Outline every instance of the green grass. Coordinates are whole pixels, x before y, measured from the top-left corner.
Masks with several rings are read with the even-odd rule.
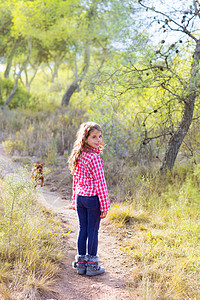
[[[26,180],[27,176],[25,169],[20,169],[18,173],[7,176],[5,181],[0,182],[0,239],[0,295],[5,299],[32,299],[39,299],[39,295],[51,291],[54,282],[60,270],[60,264],[64,256],[63,245],[64,238],[68,235],[68,229],[62,227],[61,222],[58,218],[51,213],[40,206],[36,201],[36,192],[33,190],[31,181]]]

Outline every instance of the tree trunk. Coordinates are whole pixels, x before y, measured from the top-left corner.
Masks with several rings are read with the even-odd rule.
[[[16,78],[12,89],[7,99],[3,105],[4,107],[7,106],[8,106],[16,92],[18,84],[18,81],[21,75],[21,72],[19,72]]]
[[[3,105],[3,107],[8,106],[16,92],[19,79],[23,70],[24,70],[30,58],[31,50],[31,41],[29,41],[29,47],[27,57],[19,71],[15,79],[15,81],[12,89],[7,99]]]
[[[191,64],[191,71],[190,84],[188,90],[188,97],[184,102],[184,107],[182,119],[177,130],[174,132],[169,141],[168,144],[163,161],[162,165],[160,169],[161,173],[165,173],[167,170],[172,170],[179,150],[184,138],[188,131],[192,122],[194,107],[195,102],[198,95],[198,76],[199,72],[200,50],[200,40],[196,40],[196,47],[194,53],[192,66]]]
[[[39,68],[35,68],[35,67],[31,65],[34,70],[33,76],[32,76],[30,80],[29,79],[27,68],[25,67],[24,71],[26,80],[26,88],[29,92],[31,88],[31,83],[32,83],[37,73],[38,69]]]
[[[171,137],[168,143],[167,149],[166,150],[165,155],[161,168],[161,172],[165,172],[168,168],[170,171],[173,167],[179,150],[184,138],[188,131],[192,121],[192,118],[194,109],[194,105],[195,99],[191,99],[190,103],[185,103],[185,105],[182,119],[180,124],[178,128]]]
[[[75,53],[75,78],[78,79],[78,68],[77,57],[77,53]],[[81,85],[78,85],[77,90],[79,93],[81,91],[80,86]]]
[[[76,91],[87,72],[89,67],[90,61],[90,45],[88,40],[85,46],[84,63],[84,65],[80,73],[74,80],[66,90],[63,96],[62,100],[62,104],[63,106],[67,106],[68,105],[72,95]]]
[[[54,68],[52,72],[52,77],[51,82],[54,83],[55,79],[58,75],[58,72],[60,64],[62,60],[62,58],[58,59],[60,58],[56,59],[55,58]]]
[[[11,71],[12,62],[15,52],[18,47],[20,41],[19,40],[15,41],[15,42],[8,57],[6,68],[4,73],[4,77],[7,78],[9,77],[10,69]]]

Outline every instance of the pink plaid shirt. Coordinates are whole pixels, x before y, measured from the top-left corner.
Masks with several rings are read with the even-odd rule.
[[[99,149],[92,148],[94,152],[83,152],[78,159],[78,163],[75,169],[73,179],[73,191],[72,204],[75,205],[75,195],[88,196],[94,196],[98,195],[100,204],[100,210],[103,212],[109,211],[110,207],[109,200],[107,191],[107,187],[104,175],[104,170],[103,161],[99,155],[100,151]]]

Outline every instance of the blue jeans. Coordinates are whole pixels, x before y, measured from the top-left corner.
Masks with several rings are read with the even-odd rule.
[[[78,215],[79,225],[79,231],[77,243],[78,253],[80,255],[86,255],[86,249],[87,239],[88,241],[88,254],[96,256],[97,255],[98,241],[98,233],[100,222],[100,205],[98,196],[90,196],[92,197],[76,195],[76,210]]]

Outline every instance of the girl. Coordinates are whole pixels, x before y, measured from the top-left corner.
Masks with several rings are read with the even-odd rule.
[[[86,122],[88,123],[83,123],[77,133],[77,138],[74,144],[71,155],[68,161],[70,170],[73,175],[73,189],[72,206],[74,210],[76,205],[79,223],[79,232],[77,242],[78,256],[77,254],[73,263],[73,267],[77,269],[77,273],[82,275],[86,273],[86,275],[91,276],[97,275],[103,273],[104,269],[99,266],[99,262],[97,254],[98,242],[98,232],[101,218],[105,218],[110,207],[109,202],[106,183],[104,175],[104,171],[103,162],[99,154],[103,148],[102,128],[94,122]],[[88,247],[85,246],[88,241]],[[88,250],[87,255],[86,254],[86,249]]]

